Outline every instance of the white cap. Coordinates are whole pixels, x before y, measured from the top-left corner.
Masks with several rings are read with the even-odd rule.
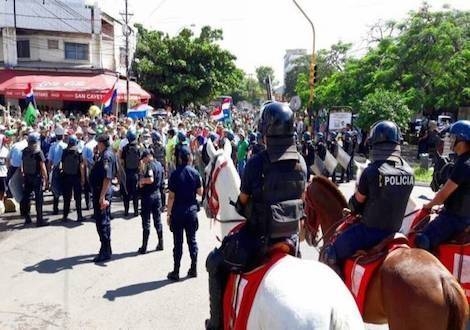
[[[64,135],[65,132],[63,127],[59,125],[58,126],[57,125],[55,129],[55,133],[56,137],[58,135]]]

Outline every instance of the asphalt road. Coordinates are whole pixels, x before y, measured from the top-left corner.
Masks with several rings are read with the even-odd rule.
[[[91,260],[100,247],[94,223],[87,221],[82,223],[70,222],[64,224],[59,221],[60,216],[50,216],[51,206],[50,197],[46,197],[46,215],[51,223],[48,227],[23,226],[23,220],[14,214],[4,214],[0,219],[0,329],[142,329],[203,329],[204,320],[208,315],[208,298],[207,275],[204,268],[205,257],[217,243],[210,229],[210,221],[200,212],[200,228],[197,235],[199,246],[199,276],[194,279],[185,279],[186,272],[189,267],[189,257],[186,246],[183,255],[180,283],[172,283],[165,278],[172,267],[172,238],[168,228],[164,226],[165,250],[138,256],[136,252],[141,243],[141,218],[122,219],[122,203],[113,204],[112,238],[113,260],[105,264],[96,265]],[[301,248],[305,258],[317,258],[317,252],[304,244]],[[412,194],[432,196],[431,189],[416,187]],[[348,196],[353,193],[354,183],[341,185],[341,190]],[[157,243],[156,232],[152,231],[148,248],[154,249]],[[387,329],[386,326],[371,326],[370,329]],[[85,211],[86,216],[92,211]]]

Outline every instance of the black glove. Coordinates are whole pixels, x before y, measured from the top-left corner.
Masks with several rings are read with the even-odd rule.
[[[348,205],[351,211],[356,214],[362,214],[364,210],[365,203],[361,203],[356,199],[355,194],[353,194],[350,199]]]
[[[240,200],[240,198],[238,198],[234,206],[237,212],[238,213],[242,216],[248,219],[250,217],[251,213],[251,202],[249,202],[245,205],[242,204]]]

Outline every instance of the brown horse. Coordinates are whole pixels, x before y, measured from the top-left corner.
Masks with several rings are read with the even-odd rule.
[[[388,323],[391,330],[403,330],[442,329],[455,330],[464,329],[468,319],[469,307],[463,291],[458,283],[443,265],[433,255],[422,249],[406,248],[399,248],[389,253],[379,269],[371,280],[367,291],[363,318],[366,323],[383,324]],[[320,226],[322,230],[324,242],[328,242],[337,227],[341,223],[343,208],[347,207],[347,203],[343,195],[333,183],[326,178],[316,176],[308,187],[305,195],[307,218],[304,224],[307,240],[311,245]]]

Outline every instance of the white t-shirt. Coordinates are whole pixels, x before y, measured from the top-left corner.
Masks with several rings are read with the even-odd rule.
[[[3,145],[0,149],[0,177],[6,177],[8,169],[7,170],[6,162],[7,156],[8,158],[9,150],[4,146]]]

